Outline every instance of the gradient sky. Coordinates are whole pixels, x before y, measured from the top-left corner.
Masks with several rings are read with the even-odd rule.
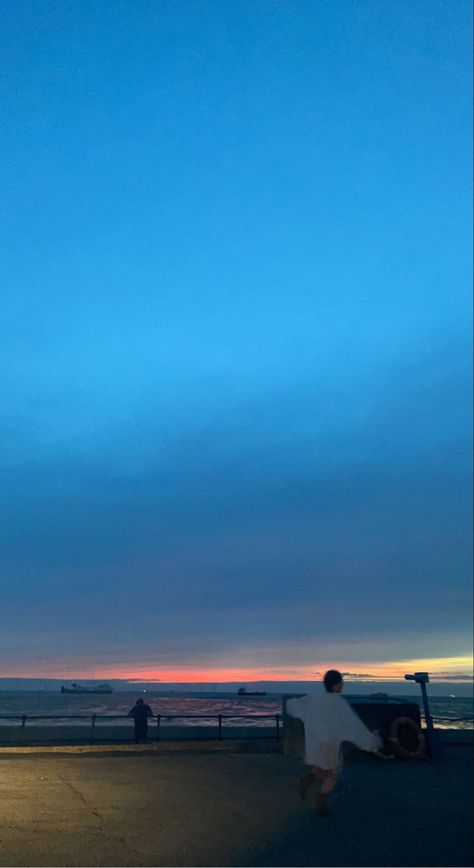
[[[450,677],[468,673],[471,650],[471,182],[470,3],[459,0],[127,0],[22,1],[1,8],[1,174],[2,248],[0,332],[1,396],[1,540],[0,675],[158,676],[170,680],[309,677],[327,665],[390,676],[420,665]]]

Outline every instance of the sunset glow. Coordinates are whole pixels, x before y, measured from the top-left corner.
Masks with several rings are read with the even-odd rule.
[[[345,673],[345,681],[402,680],[405,674],[416,671],[428,671],[433,680],[448,680],[452,679],[470,681],[473,673],[473,656],[409,659],[377,664],[366,661],[348,663],[342,660],[319,662],[315,664],[287,667],[283,665],[262,667],[240,666],[215,667],[195,666],[181,667],[171,665],[162,667],[114,665],[96,666],[88,662],[80,666],[72,660],[53,664],[43,663],[36,671],[34,667],[10,668],[0,673],[5,676],[20,677],[111,679],[121,679],[133,682],[198,683],[213,683],[263,681],[311,681],[320,680],[321,674],[329,668],[336,668]]]

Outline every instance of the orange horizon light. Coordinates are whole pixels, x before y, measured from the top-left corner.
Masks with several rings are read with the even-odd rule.
[[[138,683],[146,681],[160,683],[214,683],[260,681],[316,681],[321,679],[323,672],[330,668],[336,668],[343,672],[347,681],[364,680],[402,680],[407,672],[428,671],[432,677],[449,681],[450,676],[468,681],[472,679],[472,656],[447,658],[422,658],[381,663],[372,665],[368,662],[349,663],[342,661],[334,661],[288,666],[211,666],[201,665],[191,666],[167,665],[160,667],[141,664],[94,665],[92,661],[64,661],[60,664],[44,661],[43,665],[37,663],[34,671],[31,667],[14,667],[8,671],[0,671],[0,677],[17,678],[92,679],[118,679]]]

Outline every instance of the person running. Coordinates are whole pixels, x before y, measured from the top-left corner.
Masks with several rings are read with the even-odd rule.
[[[153,712],[149,705],[145,704],[143,698],[138,698],[134,706],[128,714],[134,718],[134,734],[135,742],[139,743],[142,739],[146,740],[148,728],[148,717],[152,716]]]
[[[336,670],[329,670],[325,675],[323,681],[325,691],[320,694],[287,700],[286,713],[303,721],[305,730],[305,750],[304,761],[313,768],[299,780],[299,790],[301,798],[306,798],[308,789],[315,783],[319,783],[315,806],[317,815],[328,816],[327,797],[334,789],[342,766],[342,742],[347,741],[368,752],[377,752],[384,746],[379,735],[370,731],[340,694],[343,688],[343,676]]]

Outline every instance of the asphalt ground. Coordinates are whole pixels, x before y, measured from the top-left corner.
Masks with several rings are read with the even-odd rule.
[[[467,744],[446,748],[442,759],[421,763],[385,762],[364,754],[348,759],[332,803],[331,818],[315,817],[311,798],[301,803],[296,792],[296,781],[305,768],[301,762],[277,752],[239,753],[223,743],[218,751],[194,749],[133,751],[126,753],[0,753],[0,866],[252,866],[454,866],[472,866],[472,747]]]
[[[89,726],[78,726],[64,725],[58,726],[34,725],[29,722],[23,731],[19,724],[12,726],[0,726],[0,746],[19,745],[68,744],[134,743],[134,728],[132,723],[126,726],[106,726],[101,722],[93,729]],[[216,740],[218,730],[217,722],[210,726],[177,726],[161,725],[159,732],[160,740],[183,739]],[[228,721],[223,721],[222,738],[227,739],[254,737],[276,741],[276,727],[231,726]],[[148,727],[148,741],[156,741],[158,732],[156,725]],[[284,732],[280,728],[280,735]]]

